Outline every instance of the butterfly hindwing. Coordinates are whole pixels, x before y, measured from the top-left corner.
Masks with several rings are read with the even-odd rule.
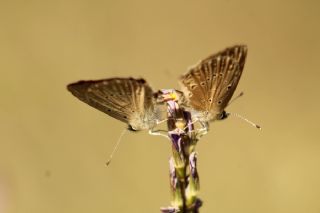
[[[132,122],[144,123],[139,119],[143,119],[145,111],[152,111],[153,109],[152,89],[148,85],[145,80],[141,79],[125,78],[111,78],[109,79],[105,79],[93,81],[81,81],[68,85],[68,90],[80,100],[116,119],[134,126],[136,124]]]
[[[188,101],[188,105],[196,111],[209,113],[213,115],[221,114],[233,95],[241,76],[245,61],[247,50],[246,46],[239,45],[228,48],[201,61],[199,64],[192,68],[184,75],[180,78],[180,82],[183,91]]]

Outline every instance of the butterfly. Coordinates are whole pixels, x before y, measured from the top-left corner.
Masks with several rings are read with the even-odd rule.
[[[151,129],[156,125],[160,115],[159,109],[156,104],[156,98],[151,88],[144,79],[124,78],[109,78],[109,79],[81,81],[67,85],[67,88],[72,94],[80,100],[118,120],[128,124],[128,129],[134,131]]]
[[[243,45],[238,45],[231,47],[212,55],[201,61],[195,66],[192,68],[185,74],[180,77],[179,82],[186,101],[183,105],[192,112],[193,117],[194,117],[208,129],[209,122],[216,120],[220,120],[225,119],[228,115],[225,110],[239,82],[245,63],[247,52],[247,46]]]
[[[192,112],[193,117],[206,127],[207,130],[210,121],[225,119],[228,115],[225,110],[239,82],[244,66],[248,48],[244,45],[236,45],[208,57],[189,70],[186,74],[182,75],[179,80],[183,92],[176,90],[177,100],[183,107]],[[143,130],[152,129],[162,120],[159,106],[161,101],[158,100],[159,92],[153,93],[151,88],[144,79],[124,78],[109,78],[109,79],[81,81],[67,85],[67,88],[72,94],[82,101],[112,117],[128,124],[130,130]]]

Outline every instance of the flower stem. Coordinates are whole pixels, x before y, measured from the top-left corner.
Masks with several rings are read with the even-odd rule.
[[[168,113],[168,119],[167,123],[168,127],[168,135],[172,143],[172,156],[169,161],[170,167],[170,182],[173,201],[171,203],[171,207],[160,209],[165,213],[195,213],[199,212],[199,209],[202,204],[201,200],[196,197],[199,190],[199,178],[196,165],[197,156],[195,150],[195,146],[198,140],[197,133],[194,129],[190,113],[179,107],[176,99],[171,97],[176,97],[174,94],[174,90],[163,90],[164,98],[168,106],[167,115]]]

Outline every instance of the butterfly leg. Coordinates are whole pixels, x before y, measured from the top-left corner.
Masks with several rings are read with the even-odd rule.
[[[190,123],[185,127],[181,130],[183,131],[187,131],[185,130],[189,127],[190,129],[190,125],[194,125],[195,123],[199,123],[201,127],[197,128],[191,127],[191,131],[189,128],[189,133],[195,133],[195,134],[197,138],[197,139],[201,139],[200,138],[208,133],[209,125],[207,122],[203,122],[197,119],[196,119]]]
[[[156,130],[153,128],[149,130],[149,134],[152,135],[158,136],[162,136],[168,139],[169,139],[168,134],[167,136],[168,132],[165,130]],[[165,132],[165,134],[163,133],[161,132]]]
[[[156,124],[157,125],[162,124],[164,122],[168,121],[168,119],[164,119],[159,121],[157,119]]]
[[[202,127],[196,130],[199,135],[202,135],[199,137],[201,137],[206,134],[208,133],[209,129],[209,123],[207,122],[199,121],[198,119],[198,121],[201,126]]]
[[[183,130],[185,131],[189,126],[190,125],[194,125],[195,123],[199,123],[201,127],[197,129],[192,130],[192,132],[196,132],[196,133],[201,135],[202,136],[208,133],[209,127],[209,123],[207,122],[200,121],[199,119],[195,119],[195,120],[188,124]]]

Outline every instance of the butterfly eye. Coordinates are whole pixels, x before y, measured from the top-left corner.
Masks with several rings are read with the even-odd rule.
[[[212,101],[211,97],[210,99],[207,100],[211,103]]]
[[[219,106],[222,102],[220,99],[218,102]]]
[[[123,116],[124,119],[127,119],[127,116]]]
[[[224,111],[223,111],[220,116],[219,120],[222,120],[227,118],[228,117],[228,113],[227,113]]]
[[[231,89],[232,85],[230,83],[227,87],[227,90]]]
[[[201,86],[205,86],[205,82],[201,82],[201,84],[200,82]]]
[[[196,87],[196,85],[191,85],[191,90],[195,89]]]
[[[138,131],[135,129],[129,124],[127,129],[130,131],[134,131],[132,132]]]
[[[210,78],[205,79],[209,82],[210,80]]]
[[[146,82],[144,79],[140,79],[136,82],[143,84],[147,83]],[[132,80],[134,80],[133,78]]]

